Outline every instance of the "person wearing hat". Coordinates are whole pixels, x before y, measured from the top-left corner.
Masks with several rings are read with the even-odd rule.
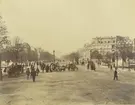
[[[30,76],[30,71],[28,67],[26,71],[27,79],[28,80]]]
[[[112,80],[118,80],[118,76],[117,67],[115,67],[114,75],[114,79]]]
[[[36,73],[35,69],[32,69],[31,72],[31,76],[33,80],[34,83],[36,78]]]

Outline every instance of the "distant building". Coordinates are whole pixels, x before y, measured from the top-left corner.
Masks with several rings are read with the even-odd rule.
[[[93,38],[92,43],[90,45],[90,49],[97,50],[102,54],[104,55],[105,54],[108,52],[112,52],[115,48],[116,42],[116,37],[95,37],[97,38]]]
[[[133,44],[132,41],[128,37],[116,36],[115,37],[110,36],[110,37],[96,37],[92,39],[91,43],[88,43],[84,45],[84,48],[81,49],[80,52],[81,52],[82,58],[90,58],[90,51],[92,51],[92,50],[98,50],[100,54],[105,55],[107,52],[111,52],[111,53],[113,52],[116,51],[116,45],[118,47],[118,46],[123,46],[122,43],[120,41],[121,41],[121,39],[124,39],[125,38],[125,39],[128,39],[126,43],[128,46],[125,46],[125,47],[128,47],[128,46],[133,46]],[[135,46],[135,43],[134,43],[134,46]],[[135,50],[135,47],[134,47],[134,50]],[[135,42],[135,40],[134,41]],[[120,44],[119,44],[120,43]]]
[[[93,50],[97,50],[100,52],[98,53],[105,54],[108,52],[113,52],[111,51],[115,49],[116,41],[116,37],[95,37],[97,38],[93,38],[91,43],[87,43],[83,46],[85,47],[79,50],[79,51],[83,59],[84,58],[85,59],[90,58],[90,51]]]

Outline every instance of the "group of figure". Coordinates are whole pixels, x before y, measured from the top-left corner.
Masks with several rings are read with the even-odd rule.
[[[34,83],[35,81],[36,75],[37,77],[41,69],[41,71],[44,73],[46,70],[46,73],[51,72],[58,72],[65,71],[67,69],[69,71],[73,71],[78,70],[77,66],[76,65],[72,63],[64,65],[59,66],[61,65],[57,62],[57,63],[52,62],[52,63],[37,62],[33,62],[33,63],[28,64],[28,67],[26,71],[27,79],[30,79],[30,76],[33,80]],[[40,70],[38,69],[40,68]]]
[[[41,69],[44,73],[44,70],[46,70],[46,72],[59,72],[66,71],[66,69],[69,71],[74,71],[79,69],[75,66],[77,65],[73,63],[65,64],[60,65],[60,63],[58,62],[56,63],[45,64],[41,63]]]
[[[37,75],[38,77],[38,75],[40,71],[37,65],[37,68],[35,69],[34,65],[31,65],[29,69],[29,66],[26,71],[27,79],[30,79],[31,76],[34,83]]]
[[[5,70],[3,71],[8,73],[8,77],[16,76],[14,77],[16,77],[20,75],[20,73],[23,73],[24,71],[24,64],[13,63],[10,67],[7,67],[4,69]]]
[[[112,71],[113,70],[113,66],[115,70],[114,71],[114,75],[113,80],[118,80],[118,68],[116,67],[115,66],[116,65],[108,64],[108,69],[109,67]],[[94,62],[90,60],[91,61],[88,61],[87,67],[88,71],[91,67],[91,70],[95,70],[94,71],[96,70],[95,63]],[[101,65],[101,61],[100,63],[98,62],[97,62],[98,65]]]
[[[94,62],[91,60],[89,62],[88,60],[87,67],[88,71],[90,69],[96,71],[96,67]]]

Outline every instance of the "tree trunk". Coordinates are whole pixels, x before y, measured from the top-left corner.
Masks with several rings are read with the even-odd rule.
[[[118,60],[119,60],[117,55],[117,65],[116,63],[118,69],[119,64],[118,66]]]
[[[19,60],[19,53],[17,52],[15,53],[16,61],[17,63]]]
[[[130,60],[128,60],[128,69],[130,72]]]
[[[4,80],[3,79],[3,76],[1,66],[1,53],[0,56],[0,81]]]
[[[124,60],[122,60],[122,69],[124,69]]]

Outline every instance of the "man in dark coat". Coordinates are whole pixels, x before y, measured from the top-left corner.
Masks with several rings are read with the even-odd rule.
[[[30,75],[30,71],[28,67],[26,71],[27,79],[28,80]]]
[[[91,62],[91,70],[97,71],[96,70],[95,64],[92,60]]]
[[[118,75],[117,68],[116,66],[114,73],[114,80],[118,80]]]
[[[38,77],[39,72],[40,72],[38,67],[37,66],[36,73]]]
[[[87,67],[88,71],[90,67],[90,61],[88,61]]]
[[[113,68],[111,63],[110,68],[111,71]]]
[[[49,72],[49,65],[47,63],[46,68],[46,72]]]
[[[33,81],[34,82],[35,82],[36,76],[36,71],[33,69],[32,68],[31,74]]]

